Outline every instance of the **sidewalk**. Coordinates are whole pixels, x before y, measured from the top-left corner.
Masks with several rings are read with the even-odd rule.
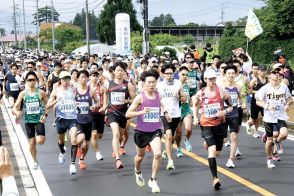
[[[20,173],[17,162],[15,153],[14,152],[9,136],[7,126],[3,116],[2,110],[0,110],[0,127],[2,138],[3,146],[4,146],[8,149],[12,163],[14,167],[14,169],[15,177],[19,193],[21,196],[25,196],[26,195],[24,187]]]

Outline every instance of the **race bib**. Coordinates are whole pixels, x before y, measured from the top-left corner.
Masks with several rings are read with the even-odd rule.
[[[196,88],[197,86],[197,81],[195,77],[191,77],[189,78],[190,84],[190,88]]]
[[[26,113],[29,114],[39,114],[40,112],[40,107],[39,102],[33,102],[29,103],[26,103]]]
[[[79,114],[88,114],[90,110],[89,103],[87,102],[77,102],[77,106],[79,109]]]
[[[204,105],[204,114],[206,118],[213,118],[217,117],[216,114],[220,111],[221,107],[220,109],[220,103],[216,103],[212,104]]]
[[[125,104],[125,93],[123,92],[111,92],[111,104],[114,105],[121,105]]]
[[[144,114],[143,121],[144,122],[153,122],[151,123],[159,122],[160,115],[159,110],[159,108],[157,107],[150,107],[150,111],[148,113]]]
[[[170,98],[174,97],[172,89],[164,89],[162,96],[164,98]]]
[[[19,91],[19,84],[17,83],[10,83],[10,90],[13,91]]]
[[[60,112],[65,113],[72,113],[74,112],[76,108],[75,109],[75,104],[73,100],[65,100],[61,102],[61,105],[60,103],[58,110],[59,108]]]
[[[231,95],[232,104],[233,106],[237,106],[239,102],[238,99],[238,95],[236,94],[231,94],[230,97]]]

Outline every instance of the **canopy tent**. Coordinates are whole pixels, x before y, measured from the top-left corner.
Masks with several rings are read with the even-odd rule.
[[[93,54],[98,54],[98,56],[103,56],[105,54],[110,54],[115,53],[115,48],[111,46],[104,44],[91,44],[90,47],[90,53]],[[86,52],[87,54],[87,45],[80,47],[76,49],[73,52],[72,50],[72,54],[76,54],[75,55],[79,54],[84,55]]]

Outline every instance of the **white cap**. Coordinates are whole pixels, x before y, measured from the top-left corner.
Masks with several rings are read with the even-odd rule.
[[[38,66],[42,66],[42,63],[41,62],[37,62],[36,64],[37,68]]]
[[[21,60],[18,56],[15,60],[15,62],[20,62]]]
[[[122,61],[124,59],[121,57],[117,57],[116,61],[117,60],[118,61]]]
[[[151,57],[149,61],[151,62],[156,61],[157,63],[157,58],[156,57],[152,57],[152,59]]]
[[[207,69],[204,73],[204,78],[208,78],[206,79],[212,78],[216,78],[217,76],[214,70],[212,69]]]
[[[284,66],[280,63],[277,63],[273,65],[271,72],[275,71],[277,69],[281,69],[282,66]]]
[[[63,63],[64,64],[71,63],[71,60],[67,59],[65,59]]]

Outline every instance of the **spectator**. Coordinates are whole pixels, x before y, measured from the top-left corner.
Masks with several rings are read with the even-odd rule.
[[[8,150],[5,147],[1,146],[0,149],[0,178],[2,181],[2,185],[3,189],[2,192],[2,196],[17,196],[19,195],[14,175],[13,167],[11,162]]]

